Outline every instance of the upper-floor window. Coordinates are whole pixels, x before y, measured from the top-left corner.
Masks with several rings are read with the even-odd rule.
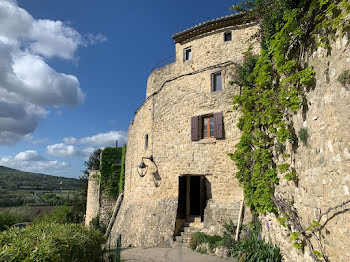
[[[191,140],[193,141],[197,141],[201,139],[210,138],[223,139],[224,137],[223,117],[223,113],[221,112],[211,114],[198,116],[193,116],[191,119]]]
[[[225,32],[224,35],[224,40],[225,42],[233,40],[232,39],[232,32]]]
[[[184,49],[184,61],[187,61],[192,60],[192,51],[191,47],[187,47],[189,48]]]
[[[221,71],[219,72],[213,73],[212,76],[212,92],[213,92],[217,91],[222,90],[222,73]]]

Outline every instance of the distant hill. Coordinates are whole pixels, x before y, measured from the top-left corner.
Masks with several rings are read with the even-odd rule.
[[[26,172],[10,168],[4,166],[0,166],[0,206],[11,206],[39,204],[50,205],[54,205],[67,200],[73,201],[74,196],[81,186],[81,182],[79,179],[54,176],[36,173]]]
[[[80,180],[72,178],[68,178],[48,175],[36,173],[26,172],[10,168],[4,166],[0,166],[0,189],[15,190],[46,190],[50,191],[55,190],[75,190],[79,188],[81,184]]]

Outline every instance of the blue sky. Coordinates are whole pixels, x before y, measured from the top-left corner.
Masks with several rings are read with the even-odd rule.
[[[115,139],[119,139],[120,144],[126,143],[128,126],[134,115],[135,110],[141,105],[145,97],[147,78],[153,66],[167,57],[174,55],[175,47],[171,35],[205,21],[231,14],[230,6],[236,2],[229,0],[212,1],[208,0],[177,1],[155,0],[148,1],[90,0],[0,0],[0,164],[22,170],[72,177],[80,177],[84,161],[93,150],[100,147],[113,146]]]

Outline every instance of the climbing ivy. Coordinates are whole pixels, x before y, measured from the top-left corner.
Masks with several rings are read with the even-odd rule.
[[[289,142],[295,150],[298,144],[298,140],[290,118],[300,109],[307,110],[306,93],[315,86],[315,70],[305,62],[305,54],[318,46],[330,49],[330,42],[338,34],[342,36],[350,30],[350,21],[349,17],[350,3],[346,0],[250,0],[233,7],[234,11],[246,11],[248,20],[255,19],[262,25],[257,37],[261,40],[261,51],[259,56],[253,55],[249,49],[245,54],[245,59],[243,65],[237,68],[237,78],[233,83],[239,84],[241,89],[240,94],[235,96],[233,100],[234,108],[239,109],[242,113],[237,125],[243,133],[234,153],[230,154],[238,169],[236,176],[243,188],[247,204],[252,207],[253,212],[263,214],[270,212],[278,213],[277,208],[271,199],[274,195],[275,186],[279,183],[278,173],[287,173],[283,176],[289,180],[297,181],[297,174],[287,161],[289,156],[283,152]],[[276,160],[280,154],[285,163],[277,165]]]
[[[124,178],[125,162],[125,158],[126,146],[122,147],[108,147],[103,150],[101,156],[101,163],[100,168],[101,178],[100,183],[102,191],[106,192],[108,196],[114,197],[118,196],[123,191],[124,187]]]

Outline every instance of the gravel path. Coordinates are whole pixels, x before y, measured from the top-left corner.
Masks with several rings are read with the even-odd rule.
[[[139,248],[133,248],[123,249],[121,253],[121,258],[125,259],[128,262],[135,262],[133,261],[142,262],[233,262],[234,260],[226,258],[221,258],[216,256],[201,254],[192,250],[188,248],[183,248],[180,247],[176,248],[149,248],[145,249]]]

